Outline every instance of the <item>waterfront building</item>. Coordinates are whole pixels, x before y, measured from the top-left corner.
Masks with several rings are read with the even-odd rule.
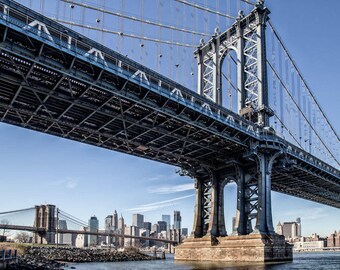
[[[181,218],[180,211],[174,211],[174,229],[179,229],[180,231],[181,227],[181,223],[182,219]]]
[[[296,221],[292,222],[285,222],[282,224],[279,222],[276,229],[276,232],[281,235],[284,235],[286,240],[290,240],[291,241],[293,240],[301,237],[301,219],[297,217]]]
[[[171,219],[170,215],[162,215],[162,221],[163,221],[167,223],[167,230],[166,228],[167,231],[170,230],[171,224]]]
[[[294,242],[294,251],[315,251],[322,250],[325,246],[325,245],[324,241],[312,241],[308,242],[296,241],[298,242]]]
[[[105,231],[108,232],[112,230],[112,224],[113,226],[112,221],[113,217],[112,215],[108,215],[105,219]]]
[[[160,221],[156,222],[158,223],[158,232],[167,231],[167,223],[164,221]]]
[[[144,216],[141,214],[136,213],[138,214],[133,214],[132,219],[132,226],[135,226],[139,228],[143,228],[144,222]]]
[[[335,232],[328,237],[327,238],[327,247],[340,247],[340,229],[339,232],[333,231]]]
[[[78,234],[75,241],[75,245],[77,248],[81,248],[88,247],[88,235]],[[86,231],[89,229],[86,227],[81,227],[80,230],[82,231]]]
[[[92,216],[89,220],[88,223],[88,227],[90,232],[97,232],[99,228],[99,222],[96,216]],[[98,237],[95,235],[89,235],[89,240],[88,242],[89,246],[94,246],[98,244]]]
[[[113,215],[112,222],[113,231],[116,231],[118,228],[118,215],[116,210],[115,210]]]

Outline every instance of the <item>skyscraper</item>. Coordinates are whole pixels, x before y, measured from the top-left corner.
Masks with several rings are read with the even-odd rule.
[[[139,228],[143,228],[144,222],[144,216],[141,214],[136,213],[138,214],[133,214],[132,219],[132,226],[135,226]]]
[[[298,219],[294,222],[284,222],[281,226],[281,223],[278,224],[276,230],[277,233],[285,236],[286,240],[294,239],[302,237],[301,236],[301,220],[300,218],[296,218]]]
[[[153,224],[151,228],[151,231],[153,231],[157,233],[159,232],[159,225],[157,224]]]
[[[181,227],[181,218],[180,211],[174,211],[174,229],[179,229],[180,231]]]
[[[118,221],[118,229],[122,231],[124,231],[124,229],[125,225],[123,216],[121,214],[121,216]]]
[[[105,219],[105,231],[108,232],[111,230],[112,230],[112,215],[108,215]]]
[[[99,227],[99,222],[96,216],[93,216],[89,219],[88,223],[89,231],[92,232],[97,232]],[[97,236],[95,235],[89,235],[89,244],[90,246],[97,245]]]
[[[152,226],[151,222],[144,222],[143,228],[147,230],[151,231],[151,226]]]
[[[170,230],[171,222],[170,215],[162,215],[162,221],[165,221],[167,224],[167,229],[165,230]]]
[[[158,221],[158,229],[160,232],[168,230],[167,229],[167,223],[164,221]]]
[[[118,215],[116,210],[115,210],[113,215],[112,224],[113,229],[115,232],[118,228]]]

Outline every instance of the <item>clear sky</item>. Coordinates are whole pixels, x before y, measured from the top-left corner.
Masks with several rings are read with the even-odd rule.
[[[112,214],[115,209],[124,216],[126,223],[130,225],[132,213],[140,212],[144,214],[146,221],[156,222],[161,219],[161,214],[170,214],[173,223],[173,210],[181,210],[183,223],[181,227],[187,227],[191,230],[193,220],[194,198],[193,182],[190,178],[178,176],[174,167],[114,152],[5,124],[0,124],[0,183],[1,187],[0,212],[8,210],[25,208],[39,204],[50,203],[86,221],[94,214],[100,219],[100,227],[103,227],[105,215]],[[340,1],[336,0],[319,1],[315,0],[267,0],[267,5],[272,12],[270,17],[332,124],[340,133],[339,109],[340,91],[338,82],[340,74],[340,55],[338,51],[340,40],[337,17],[340,10]],[[274,225],[279,221],[291,221],[301,216],[303,236],[307,236],[315,232],[325,236],[340,228],[340,210],[334,208],[273,192],[272,196]],[[227,213],[227,228],[230,232],[231,217],[234,213],[236,192],[235,186],[230,185],[226,187],[226,204],[231,206]],[[185,57],[192,58],[191,53]]]

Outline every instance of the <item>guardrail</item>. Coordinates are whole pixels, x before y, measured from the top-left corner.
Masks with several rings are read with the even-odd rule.
[[[0,250],[0,269],[6,269],[7,265],[17,262],[17,250]]]

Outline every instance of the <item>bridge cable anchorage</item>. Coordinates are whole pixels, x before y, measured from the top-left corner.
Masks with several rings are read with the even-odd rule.
[[[306,121],[313,130],[315,134],[319,139],[328,152],[332,157],[338,165],[340,165],[339,161],[337,159],[334,155],[330,150],[323,140],[320,136],[318,132],[316,131],[314,127],[310,122],[306,116],[303,112],[301,108],[300,108],[285,84],[279,76],[274,68],[268,60],[267,61],[267,62],[269,66],[274,73],[278,79],[280,83],[286,91],[291,99]]]
[[[283,42],[281,38],[270,20],[268,20],[268,23],[276,37],[279,42],[286,53],[288,57],[295,69],[297,73],[300,77],[306,87],[306,88],[316,104],[320,110],[320,111],[330,127],[337,138],[339,140],[340,140],[339,136],[336,131],[332,125],[329,121],[325,113],[316,99],[314,95],[306,81],[299,70],[295,62],[291,56],[287,48]]]
[[[134,35],[135,34],[128,34],[117,31],[110,30],[108,29],[100,28],[92,26],[74,22],[62,20],[63,19],[51,18],[60,23],[69,24],[67,25],[75,26],[92,30],[99,31],[112,34],[128,37],[138,39],[159,43],[184,47],[197,48],[197,45],[174,42],[166,40],[161,40],[153,38],[146,37]]]
[[[218,11],[213,10],[196,4],[183,0],[176,0],[174,1],[179,2],[186,5],[211,13],[224,17],[232,19],[236,19],[236,17],[228,14],[224,14]]]
[[[141,18],[137,18],[132,16],[125,15],[121,13],[108,10],[102,8],[98,8],[87,4],[77,2],[70,0],[60,0],[60,1],[73,4],[79,6],[89,9],[95,10],[107,14],[119,17],[126,19],[135,21],[159,27],[173,30],[187,33],[202,36],[212,36],[210,35],[202,32],[198,32],[196,31],[183,28],[179,28],[175,26],[169,25],[167,25],[160,23],[155,22]]]
[[[2,215],[14,213],[26,211],[30,210],[34,210],[36,208],[34,207],[30,207],[32,208],[27,208],[23,209],[15,210],[3,212],[0,212],[0,215]]]

